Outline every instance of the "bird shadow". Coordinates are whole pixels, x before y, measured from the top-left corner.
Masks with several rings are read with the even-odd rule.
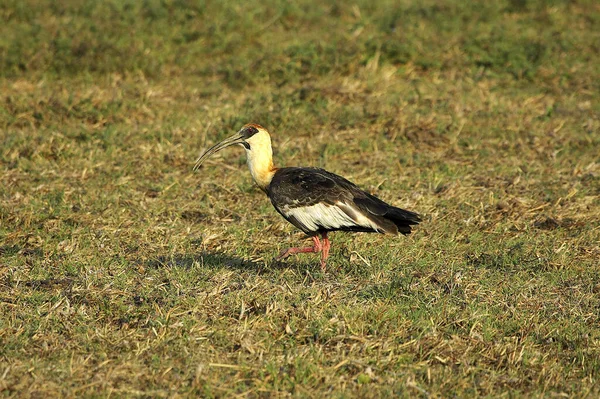
[[[214,269],[227,269],[240,271],[253,272],[257,274],[262,274],[268,270],[289,269],[297,268],[299,265],[292,261],[281,261],[274,259],[260,259],[254,260],[241,258],[218,252],[201,251],[196,253],[179,253],[151,258],[138,262],[149,268],[157,269],[168,268],[175,268],[190,269],[197,265]]]

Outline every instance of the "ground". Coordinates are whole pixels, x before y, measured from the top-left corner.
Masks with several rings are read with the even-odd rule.
[[[594,397],[600,394],[600,6],[596,1],[520,0],[468,3],[457,0],[356,2],[312,1],[94,1],[7,0],[0,5],[0,393],[5,397],[218,397],[234,395],[256,397]],[[259,123],[272,131],[277,166],[324,166],[392,204],[423,214],[423,222],[410,237],[335,233],[327,272],[321,273],[317,255],[301,255],[280,263],[272,261],[282,248],[303,243],[306,238],[283,220],[252,182],[241,149],[226,149],[193,174],[193,163],[202,150],[249,122]]]

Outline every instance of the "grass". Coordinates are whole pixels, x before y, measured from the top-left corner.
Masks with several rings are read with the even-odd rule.
[[[517,0],[468,4],[456,0],[413,2],[281,2],[103,1],[41,2],[9,0],[0,5],[0,388],[3,397],[77,396],[90,397],[283,396],[306,397],[597,397],[600,374],[600,159],[600,9],[596,2]],[[343,175],[390,203],[422,213],[424,221],[409,238],[335,233],[329,270],[321,274],[317,257],[305,254],[282,264],[271,261],[280,249],[303,240],[252,184],[241,150],[226,150],[194,175],[191,170],[199,151],[251,121],[267,126],[273,133],[276,165],[317,165]]]

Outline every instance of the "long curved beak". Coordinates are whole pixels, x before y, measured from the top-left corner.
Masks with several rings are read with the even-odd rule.
[[[202,155],[197,159],[195,165],[193,169],[195,171],[199,169],[203,162],[213,154],[227,147],[237,144],[243,144],[244,142],[243,136],[239,132],[234,135],[222,141],[210,148]]]

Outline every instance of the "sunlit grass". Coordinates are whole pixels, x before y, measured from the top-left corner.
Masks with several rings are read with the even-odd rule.
[[[359,397],[597,396],[599,371],[600,215],[599,10],[595,2],[517,1],[465,4],[458,2],[358,2],[348,6],[325,2],[195,2],[183,1],[34,3],[13,0],[0,6],[0,259],[0,388],[5,396],[247,396]],[[273,210],[267,198],[253,185],[240,149],[223,150],[194,175],[191,168],[201,150],[250,121],[262,124],[272,131],[277,166],[314,165],[341,174],[392,204],[422,213],[424,221],[410,237],[335,233],[328,271],[321,273],[316,255],[303,255],[280,264],[271,260],[281,249],[305,239]]]

